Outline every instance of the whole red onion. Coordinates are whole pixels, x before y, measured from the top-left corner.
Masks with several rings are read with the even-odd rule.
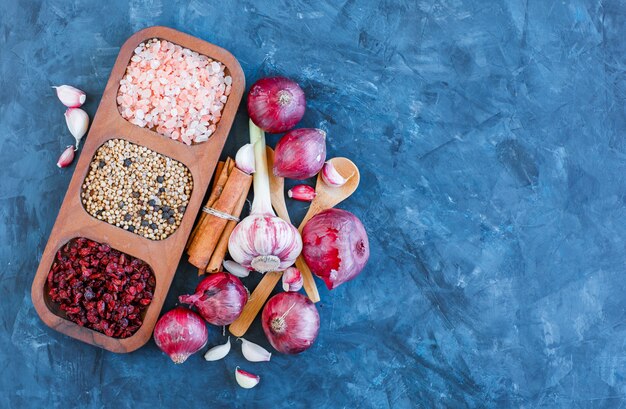
[[[293,292],[284,292],[276,295],[269,300],[262,311],[262,326],[265,333],[272,346],[279,352],[287,354],[297,354],[309,348],[315,340],[319,332],[320,320],[316,307],[310,299],[299,293]]]
[[[260,128],[269,133],[282,133],[292,128],[300,121],[304,114],[306,103],[304,93],[297,83],[285,77],[267,77],[259,80],[253,84],[249,91],[247,103],[248,111],[251,120]]]
[[[238,318],[242,311],[248,299],[248,293],[239,278],[227,273],[222,272],[209,275],[198,284],[194,294],[190,295],[183,295],[179,297],[179,302],[195,306],[202,317],[211,324],[221,326],[230,324]]]
[[[354,278],[362,271],[369,258],[369,244],[367,234],[363,225],[357,217],[348,211],[337,209],[329,209],[321,212],[309,220],[302,231],[303,245],[302,254],[308,266],[314,274],[323,279],[329,289],[333,289],[341,284]]]
[[[178,307],[163,315],[156,324],[154,331],[154,339],[157,346],[171,358],[174,363],[178,364],[182,363],[191,355],[197,352],[206,345],[208,338],[208,331],[205,323],[199,315],[189,309],[182,307]]]
[[[313,176],[321,170],[324,164],[326,157],[326,146],[325,142],[326,134],[323,130],[311,128],[302,128],[290,131],[280,139],[275,148],[274,166],[273,169],[275,175],[295,179],[305,179]]]

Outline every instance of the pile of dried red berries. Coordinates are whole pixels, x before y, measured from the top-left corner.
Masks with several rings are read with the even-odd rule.
[[[151,269],[145,262],[114,249],[107,245],[84,238],[74,238],[64,245],[57,253],[47,279],[50,298],[67,314],[68,319],[80,325],[103,333],[108,336],[119,338],[129,337],[139,329],[143,322],[143,312],[152,300],[156,281]]]

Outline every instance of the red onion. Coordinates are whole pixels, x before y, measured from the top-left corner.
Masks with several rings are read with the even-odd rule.
[[[305,179],[313,176],[319,172],[323,167],[326,156],[326,146],[325,142],[326,134],[323,130],[311,128],[302,128],[290,131],[280,139],[275,148],[275,154],[273,171],[277,176],[295,179]]]
[[[206,345],[208,338],[208,331],[205,323],[199,315],[189,309],[182,307],[178,307],[163,315],[156,324],[154,331],[154,339],[157,346],[171,358],[174,363],[178,364],[182,363],[191,355],[197,352]]]
[[[222,272],[209,275],[199,283],[193,295],[183,295],[179,297],[179,302],[195,306],[202,317],[211,324],[221,326],[230,324],[238,318],[242,311],[248,299],[248,293],[239,278],[227,273]]]
[[[313,302],[300,293],[290,292],[284,292],[276,295],[269,300],[262,311],[262,325],[265,333],[272,346],[278,351],[287,354],[297,354],[309,348],[315,340],[318,334],[320,323],[319,315]]]
[[[367,262],[369,257],[369,244],[367,234],[361,221],[354,215],[347,211],[339,209],[329,209],[321,212],[309,220],[302,231],[303,245],[302,255],[313,273],[323,279],[329,289],[333,289],[341,284],[354,278],[360,273]]]
[[[247,104],[249,116],[258,127],[269,133],[282,133],[294,127],[303,117],[306,105],[304,93],[297,83],[285,77],[268,77],[259,80],[253,84],[249,91]]]

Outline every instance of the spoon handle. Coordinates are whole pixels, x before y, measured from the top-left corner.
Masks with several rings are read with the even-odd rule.
[[[231,334],[237,337],[242,337],[247,331],[272,291],[282,276],[282,272],[266,272],[264,276],[251,295],[249,300],[245,305],[240,316],[228,327]]]
[[[315,282],[311,271],[303,258],[300,254],[296,260],[295,264],[298,269],[301,273],[303,280],[303,286],[307,295],[312,302],[316,303],[320,301],[320,296]]]

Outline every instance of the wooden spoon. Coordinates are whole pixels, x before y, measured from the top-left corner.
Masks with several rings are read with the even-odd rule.
[[[332,208],[342,201],[349,197],[358,187],[360,180],[360,174],[358,168],[353,162],[346,158],[338,157],[330,160],[336,169],[343,177],[348,178],[347,182],[343,185],[339,187],[331,187],[322,180],[321,171],[318,175],[316,186],[316,196],[312,202],[307,213],[301,223],[299,228],[300,234],[308,221],[314,216],[324,210]],[[312,274],[302,255],[297,258],[295,265],[300,271],[302,275],[304,283],[304,288],[309,298],[315,303],[320,301],[319,293]]]
[[[360,174],[356,165],[348,158],[331,158],[332,163],[340,174],[345,177],[349,177],[348,181],[341,187],[331,187],[326,184],[319,174],[316,185],[316,196],[312,203],[299,228],[300,233],[307,221],[319,212],[333,207],[350,196],[357,189],[360,179]],[[254,290],[248,302],[245,306],[239,318],[229,326],[229,331],[235,336],[240,337],[244,335],[276,285],[282,276],[282,272],[267,272]],[[290,221],[286,208],[284,197],[284,179],[274,176],[272,171],[274,155],[272,150],[268,147],[268,165],[270,177],[270,191],[272,204],[279,216],[285,220]],[[319,293],[312,274],[301,255],[296,261],[296,266],[301,272],[303,277],[305,290],[310,299],[314,302],[320,302]],[[280,215],[284,211],[285,217]]]
[[[243,336],[257,315],[259,311],[282,276],[282,272],[267,272],[252,293],[248,301],[244,307],[240,316],[229,326],[229,330],[234,336],[239,337]],[[284,220],[290,222],[290,218],[286,206],[284,195],[284,179],[273,174],[274,152],[271,148],[267,147],[267,160],[270,188],[271,203],[278,216]]]

